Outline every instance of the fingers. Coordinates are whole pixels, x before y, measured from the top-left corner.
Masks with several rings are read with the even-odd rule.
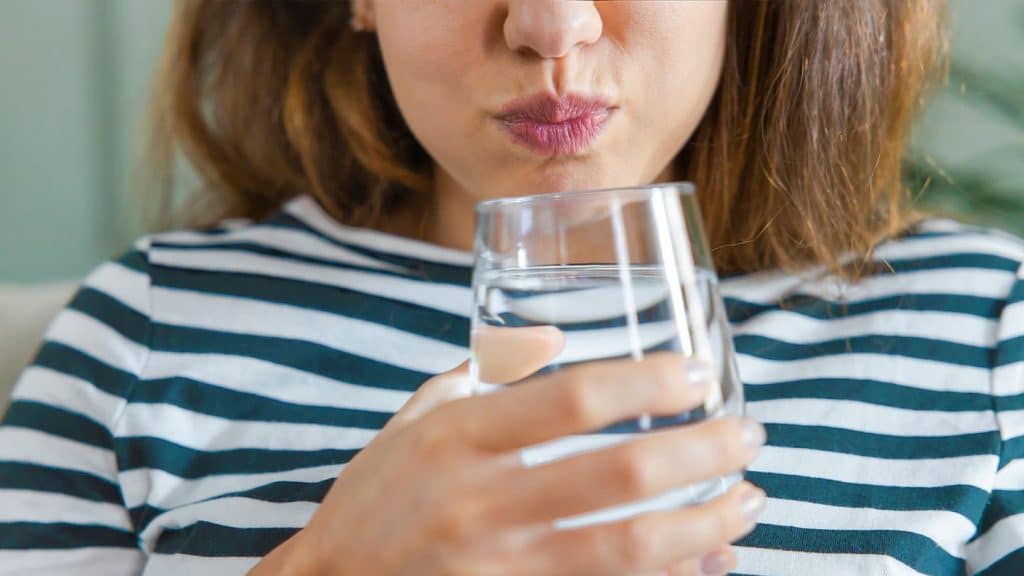
[[[472,392],[472,385],[469,373],[469,361],[467,360],[451,371],[440,374],[428,380],[423,384],[417,390],[394,416],[390,419],[382,430],[381,434],[393,432],[416,420],[437,406],[457,398],[469,396]]]
[[[594,431],[614,423],[646,413],[661,415],[676,414],[700,405],[708,389],[710,372],[706,365],[674,353],[659,352],[637,362],[628,359],[582,363],[548,374],[538,376],[512,387],[450,405],[461,432],[480,447],[497,451],[511,450],[572,434]]]
[[[485,327],[474,331],[474,353],[477,357],[479,376],[482,381],[493,384],[506,384],[522,379],[543,367],[560,352],[564,345],[564,337],[559,329],[551,326],[509,328]],[[469,372],[469,360],[456,368],[427,380],[390,420],[381,433],[390,433],[419,418],[434,408],[446,402],[472,394],[472,383]]]
[[[536,467],[517,470],[504,484],[501,498],[489,503],[495,508],[488,511],[495,519],[524,524],[553,520],[629,502],[635,502],[662,494],[671,490],[735,472],[747,466],[756,456],[765,439],[764,426],[750,419],[719,418],[696,425],[669,429],[637,436],[626,442],[602,449],[572,456]]]
[[[660,570],[698,557],[703,561],[706,554],[742,537],[752,529],[765,504],[765,492],[746,482],[741,482],[720,497],[705,504],[671,511],[650,513],[617,522],[566,531],[553,531],[537,543],[538,551],[548,562],[540,572],[596,576],[615,576],[619,574]]]
[[[647,571],[635,576],[724,576],[734,569],[738,565],[735,553],[730,546],[724,546],[716,550],[708,553],[701,558],[685,560],[655,571]]]
[[[478,364],[479,380],[489,384],[508,384],[525,378],[543,367],[562,351],[565,343],[564,334],[555,326],[537,326],[508,328],[484,326],[473,331],[473,346]]]

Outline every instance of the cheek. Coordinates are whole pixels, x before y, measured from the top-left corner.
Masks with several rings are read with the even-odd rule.
[[[636,54],[642,54],[643,62],[635,62],[634,70],[640,74],[634,81],[644,87],[642,91],[630,91],[644,117],[643,123],[650,128],[664,131],[667,126],[673,126],[673,137],[679,138],[677,132],[682,131],[685,139],[703,116],[717,88],[721,74],[727,28],[726,1],[695,2],[651,3],[657,6],[634,16],[643,19],[645,33],[630,39],[636,44],[632,50]]]
[[[473,109],[466,95],[470,93],[466,71],[473,69],[478,56],[473,53],[473,44],[466,39],[480,34],[480,26],[471,10],[455,9],[444,2],[402,2],[383,2],[378,11],[378,37],[389,81],[402,114],[413,133],[429,149],[446,146],[444,140],[457,133]]]

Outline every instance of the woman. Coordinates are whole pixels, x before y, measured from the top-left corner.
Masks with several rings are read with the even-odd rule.
[[[52,326],[35,362],[24,372],[0,435],[0,574],[721,574],[1024,574],[1024,278],[1024,242],[1003,234],[913,214],[900,187],[900,162],[912,113],[943,52],[941,5],[927,0],[711,2],[564,2],[560,0],[366,0],[350,3],[190,1],[180,5],[161,73],[158,146],[187,153],[207,189],[194,212],[216,226],[144,237],[128,255],[99,268]],[[676,413],[700,401],[708,382],[700,366],[668,354],[645,360],[582,365],[480,397],[464,393],[468,333],[470,244],[473,203],[493,197],[680,180],[695,180],[734,330],[740,373],[754,420],[727,419],[645,435],[626,444],[530,469],[519,467],[516,448],[647,412]],[[550,530],[552,520],[748,467],[747,480],[707,505],[567,531]],[[482,354],[491,363],[539,352],[529,341]],[[587,137],[558,123],[585,112],[597,128]]]

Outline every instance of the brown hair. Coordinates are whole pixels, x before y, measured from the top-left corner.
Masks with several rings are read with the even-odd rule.
[[[880,239],[901,231],[916,218],[901,180],[901,164],[911,122],[946,55],[946,8],[943,0],[730,0],[725,66],[718,91],[700,125],[676,158],[677,175],[695,182],[717,268],[724,274],[821,263],[848,276],[860,276],[861,269],[841,270],[837,259],[847,253],[867,255]],[[184,0],[168,35],[155,103],[155,146],[166,177],[175,151],[182,150],[202,179],[205,216],[261,218],[298,193],[308,193],[343,224],[378,227],[392,214],[415,205],[428,205],[431,192],[431,158],[408,130],[391,93],[375,36],[349,29],[349,2]]]

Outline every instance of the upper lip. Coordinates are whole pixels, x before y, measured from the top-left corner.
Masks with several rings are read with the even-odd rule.
[[[508,122],[517,122],[528,121],[546,123],[559,123],[597,113],[605,111],[612,107],[606,98],[578,93],[570,93],[560,97],[549,93],[539,93],[510,101],[503,106],[496,118]]]

